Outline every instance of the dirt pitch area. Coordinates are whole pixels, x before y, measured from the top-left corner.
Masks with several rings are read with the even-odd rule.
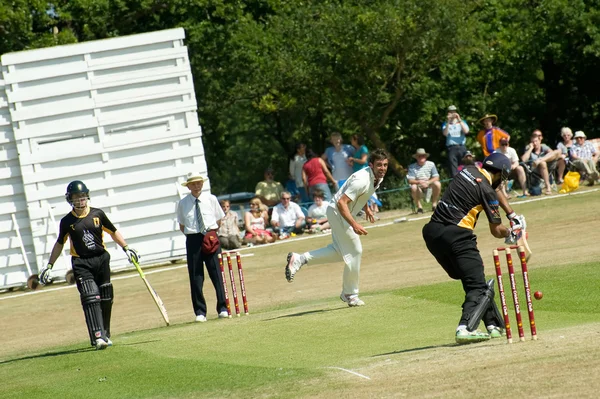
[[[332,370],[328,384],[331,388],[318,397],[329,397],[335,390],[336,396],[383,397],[404,397],[419,391],[423,397],[455,397],[484,392],[486,386],[492,396],[511,392],[541,397],[595,397],[600,385],[595,375],[600,369],[599,354],[600,324],[589,324],[581,327],[550,331],[540,330],[541,341],[529,344],[508,346],[496,341],[467,348],[452,345],[385,354],[369,359],[357,359],[356,371],[373,379],[369,380],[351,374]],[[47,349],[49,341],[54,346],[85,342],[87,334],[78,295],[74,286],[46,287],[34,293],[16,292],[0,295],[0,336],[4,344],[0,349],[0,359]],[[525,214],[528,221],[529,241],[534,254],[530,262],[530,269],[590,261],[598,257],[598,221],[600,217],[600,192],[591,191],[582,195],[547,197],[540,201],[513,204],[516,211]],[[427,218],[400,223],[392,223],[402,213],[389,211],[362,240],[364,249],[361,282],[362,293],[447,281],[447,277],[427,251],[419,233]],[[338,296],[341,284],[341,265],[335,264],[303,269],[302,273],[310,273],[311,278],[297,279],[291,287],[284,278],[284,265],[287,251],[301,252],[321,247],[331,242],[329,236],[294,239],[269,246],[242,249],[248,295],[252,313],[270,308],[294,306],[297,302]],[[114,276],[115,304],[113,311],[113,334],[162,327],[162,319],[139,277],[133,273],[122,273]],[[173,324],[192,322],[194,317],[190,303],[187,270],[183,264],[151,269],[147,277],[165,302]],[[500,242],[490,237],[484,220],[476,230],[488,274],[492,276],[491,251]],[[206,289],[210,318],[216,318],[212,288],[208,282]],[[460,364],[463,381],[456,381],[452,364]],[[512,384],[514,375],[519,375],[519,384]],[[472,391],[465,393],[464,386],[472,386]],[[307,384],[319,384],[323,382],[308,380]]]

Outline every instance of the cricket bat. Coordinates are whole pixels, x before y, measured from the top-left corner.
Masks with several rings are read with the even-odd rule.
[[[528,233],[524,230],[522,233],[522,237],[519,239],[517,244],[524,247],[526,251],[526,261],[528,262],[532,255],[532,252],[528,244],[527,237]]]
[[[170,326],[169,318],[165,307],[163,302],[159,296],[156,292],[152,287],[146,278],[143,271],[136,260],[132,258],[132,262],[136,268],[141,278],[145,284],[148,291],[153,299],[159,310],[167,326]]]

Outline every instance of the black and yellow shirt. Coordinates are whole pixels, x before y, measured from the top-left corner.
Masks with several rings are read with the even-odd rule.
[[[450,225],[454,225],[473,230],[475,227],[480,212],[484,211],[490,223],[495,224],[501,223],[501,217],[499,211],[499,204],[497,195],[491,184],[491,176],[485,169],[480,169],[473,165],[468,165],[456,175],[445,192],[436,209],[432,216],[431,220],[435,222]]]
[[[78,216],[73,210],[61,219],[59,234],[57,242],[63,245],[65,244],[68,236],[70,240],[70,254],[75,257],[88,258],[101,255],[106,251],[103,239],[103,230],[113,235],[116,230],[116,228],[101,209],[95,208],[89,208],[88,212]]]

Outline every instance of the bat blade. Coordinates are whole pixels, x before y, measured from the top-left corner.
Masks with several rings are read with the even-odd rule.
[[[532,252],[528,244],[527,235],[528,235],[526,231],[523,231],[521,237],[518,241],[518,245],[522,246],[525,248],[526,254],[526,261],[528,262],[532,255]]]
[[[160,312],[167,326],[171,325],[170,324],[168,314],[165,306],[161,298],[156,292],[148,281],[143,272],[143,271],[136,260],[133,260],[133,263],[137,270],[141,278],[145,284],[147,289]]]

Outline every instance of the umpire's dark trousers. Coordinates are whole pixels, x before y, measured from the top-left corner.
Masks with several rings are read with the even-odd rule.
[[[452,279],[461,280],[465,294],[465,300],[462,306],[463,310],[459,325],[467,325],[468,315],[470,315],[476,306],[480,297],[487,289],[482,258],[477,247],[476,237],[471,230],[453,225],[446,225],[435,222],[430,222],[423,227],[422,233],[428,249]],[[494,324],[494,313],[490,310],[484,314],[483,320],[486,326]]]
[[[207,310],[206,302],[203,293],[203,284],[205,279],[204,270],[205,265],[216,292],[217,303],[216,308],[217,313],[227,311],[223,286],[218,259],[218,255],[221,251],[220,247],[214,254],[208,255],[203,254],[201,250],[204,235],[199,233],[197,234],[190,234],[186,235],[186,241],[187,261],[190,284],[192,303],[196,316],[201,315],[206,316]]]

